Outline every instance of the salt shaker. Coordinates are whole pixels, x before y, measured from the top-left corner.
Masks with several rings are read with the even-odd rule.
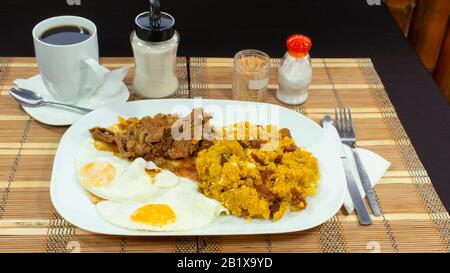
[[[135,20],[135,29],[131,34],[130,39],[134,55],[135,67],[135,73],[133,83],[133,88],[137,95],[147,98],[160,98],[167,97],[174,94],[177,90],[179,84],[176,69],[176,62],[177,50],[179,42],[179,34],[174,30],[175,20],[170,14],[160,11],[160,0],[150,0],[150,7],[149,11],[139,14]]]
[[[312,79],[312,68],[311,59],[309,55],[309,50],[311,49],[312,43],[311,39],[305,35],[295,34],[288,37],[286,44],[288,50],[282,59],[278,72],[278,76],[279,88],[276,93],[277,99],[284,103],[292,105],[296,105],[304,103],[308,97],[308,88]]]

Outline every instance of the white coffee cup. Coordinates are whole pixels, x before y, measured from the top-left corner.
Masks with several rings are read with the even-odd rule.
[[[95,24],[91,21],[85,18],[74,16],[60,16],[47,19],[39,23],[34,27],[32,32],[36,57],[42,79],[50,94],[58,101],[75,103],[82,97],[100,87],[104,79],[104,75],[98,62],[99,58],[97,31]],[[79,43],[64,45],[57,45],[44,42],[39,39],[43,33],[51,28],[72,25],[83,27],[88,30],[91,34],[89,38]]]

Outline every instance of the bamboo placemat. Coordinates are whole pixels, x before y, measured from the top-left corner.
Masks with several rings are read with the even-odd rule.
[[[373,150],[392,162],[392,166],[375,189],[384,213],[383,217],[376,218],[371,227],[359,227],[355,215],[347,216],[340,212],[324,225],[308,231],[279,235],[191,237],[128,237],[96,235],[72,226],[55,212],[51,204],[49,193],[49,185],[54,155],[60,139],[66,128],[46,126],[32,119],[7,95],[7,91],[13,84],[14,79],[31,77],[39,72],[34,58],[0,58],[0,129],[0,165],[0,252],[66,252],[70,251],[93,252],[234,252],[305,252],[368,251],[379,250],[383,252],[432,251],[449,251],[449,216],[436,194],[432,185],[397,117],[395,112],[369,59],[314,59],[314,80],[310,92],[310,98],[305,106],[292,108],[318,121],[325,113],[332,113],[333,108],[341,105],[352,108],[360,146]],[[211,98],[231,98],[231,59],[190,58],[188,76],[186,58],[178,58],[178,69],[181,85],[175,97],[188,97],[201,96]],[[102,58],[102,64],[111,69],[128,65],[131,69],[124,82],[131,87],[133,67],[131,58]],[[276,74],[274,69],[271,74],[271,89],[267,97],[268,102],[278,103],[274,97]],[[280,60],[273,60],[273,67],[277,66]]]
[[[349,215],[340,212],[330,220],[319,227],[306,231],[287,234],[247,236],[219,236],[199,238],[199,252],[206,252],[254,252],[370,252],[374,251],[389,252],[426,252],[449,251],[450,217],[437,195],[430,180],[398,118],[396,113],[372,64],[370,59],[313,59],[313,81],[309,91],[309,98],[305,105],[290,108],[303,114],[318,122],[326,114],[334,115],[334,107],[347,107],[351,109],[359,146],[369,149],[381,155],[393,164],[375,188],[376,193],[383,212],[382,217],[373,217],[374,221],[373,225],[365,227],[359,225],[355,214]],[[205,98],[224,99],[231,99],[232,59],[216,58],[190,58],[191,97],[200,96]],[[277,86],[277,68],[281,60],[273,58],[269,84],[269,92],[264,101],[281,105],[274,96]]]

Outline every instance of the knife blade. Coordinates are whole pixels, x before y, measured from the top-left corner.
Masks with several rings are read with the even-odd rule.
[[[355,181],[355,180],[351,171],[350,162],[341,140],[337,131],[330,116],[325,116],[322,122],[322,126],[338,150],[339,155],[341,158],[342,165],[343,165],[347,182],[347,187],[351,198],[355,208],[358,219],[361,225],[368,225],[373,224],[369,214]]]
[[[372,209],[373,214],[376,216],[381,216],[381,210],[378,204],[377,198],[374,191],[371,183],[364,166],[362,162],[356,149],[352,149],[355,161],[361,181],[361,182],[366,193],[367,199],[369,204]]]

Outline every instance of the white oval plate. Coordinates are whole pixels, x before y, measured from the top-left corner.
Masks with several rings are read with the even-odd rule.
[[[74,225],[82,229],[96,233],[118,235],[158,236],[189,235],[225,235],[281,233],[299,231],[311,228],[321,224],[333,216],[342,206],[346,190],[346,182],[344,172],[337,150],[321,127],[310,119],[294,111],[271,104],[222,100],[202,100],[202,104],[198,106],[198,101],[190,99],[164,99],[162,100],[147,100],[121,103],[107,106],[92,112],[82,117],[68,129],[62,138],[55,157],[50,188],[53,205],[61,216]],[[279,221],[273,222],[269,220],[253,220],[247,223],[244,219],[233,216],[221,216],[216,219],[207,227],[195,230],[172,232],[149,232],[128,230],[113,225],[104,220],[98,215],[95,205],[91,203],[86,194],[76,179],[75,159],[79,145],[91,136],[87,129],[97,126],[109,126],[117,122],[117,116],[130,117],[142,117],[146,115],[154,115],[158,113],[178,113],[185,116],[195,107],[201,106],[213,115],[212,123],[216,126],[228,125],[235,122],[248,120],[257,124],[276,124],[281,128],[285,127],[290,129],[291,133],[297,144],[311,152],[318,158],[321,177],[320,182],[316,196],[307,198],[309,204],[308,208],[300,212],[288,212]],[[260,114],[256,115],[245,111],[251,109],[258,109]],[[263,112],[268,110],[272,114],[273,120],[268,119],[268,115]]]

